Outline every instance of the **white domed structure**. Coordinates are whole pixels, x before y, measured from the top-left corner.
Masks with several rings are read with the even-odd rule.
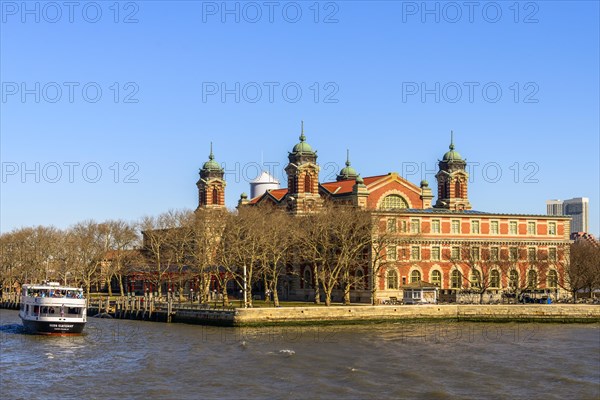
[[[254,198],[260,196],[269,190],[278,189],[280,188],[280,182],[264,170],[259,176],[250,183],[250,198]]]

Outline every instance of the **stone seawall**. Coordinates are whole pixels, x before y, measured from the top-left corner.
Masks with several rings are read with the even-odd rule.
[[[542,305],[537,305],[418,305],[396,306],[368,306],[296,307],[240,309],[236,310],[233,322],[235,326],[270,325],[335,324],[352,324],[381,322],[405,320],[438,320],[461,321],[504,322],[516,321],[531,322],[600,322],[600,305],[576,305],[564,304]]]

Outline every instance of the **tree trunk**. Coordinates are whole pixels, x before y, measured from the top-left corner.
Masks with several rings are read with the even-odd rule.
[[[273,299],[274,307],[278,307],[280,306],[279,301],[277,289],[277,281],[273,282],[273,289],[272,291],[273,295]]]
[[[119,287],[121,296],[125,296],[125,295],[122,276],[121,274],[118,275]]]
[[[325,296],[325,305],[329,307],[330,305],[331,307],[331,298],[332,288],[324,288]]]
[[[319,304],[321,303],[320,298],[320,287],[318,275],[318,267],[315,263],[313,266],[314,290],[314,302],[315,304]]]
[[[228,305],[229,305],[229,301],[227,291],[227,286],[225,281],[224,284],[222,287],[222,288],[223,306]]]
[[[202,279],[201,284],[201,303],[205,303],[209,302],[210,284],[210,275],[207,273],[203,273],[202,277],[200,278]]]
[[[112,292],[111,277],[107,277],[106,280],[106,282],[108,290],[108,295],[111,296],[112,296]]]

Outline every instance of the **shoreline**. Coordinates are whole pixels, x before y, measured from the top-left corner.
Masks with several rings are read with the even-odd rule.
[[[500,323],[515,322],[574,323],[600,323],[600,306],[596,305],[565,304],[539,305],[445,305],[418,305],[338,307],[331,308],[299,307],[248,309],[236,309],[233,319],[233,326],[311,325],[333,325],[368,324],[392,322],[496,322]]]
[[[502,323],[519,322],[528,323],[532,322],[547,323],[600,323],[600,305],[582,304],[550,304],[470,305],[445,304],[441,305],[389,305],[367,306],[363,305],[326,307],[290,307],[236,308],[231,310],[199,309],[174,309],[170,313],[166,310],[156,310],[152,312],[119,310],[108,314],[95,307],[88,308],[88,319],[97,315],[108,316],[117,319],[123,319],[232,327],[291,326],[356,325],[362,325],[405,322],[409,323],[462,322],[491,322]],[[0,302],[0,308],[18,310],[18,303]]]

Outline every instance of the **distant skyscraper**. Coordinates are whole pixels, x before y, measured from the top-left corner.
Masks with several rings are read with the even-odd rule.
[[[564,215],[572,217],[571,232],[588,232],[589,226],[589,198],[581,197],[562,201],[563,200],[549,200],[546,202],[548,215]]]
[[[563,201],[561,200],[548,200],[547,202],[546,200],[547,210],[547,215],[555,215],[559,216],[563,215]]]

